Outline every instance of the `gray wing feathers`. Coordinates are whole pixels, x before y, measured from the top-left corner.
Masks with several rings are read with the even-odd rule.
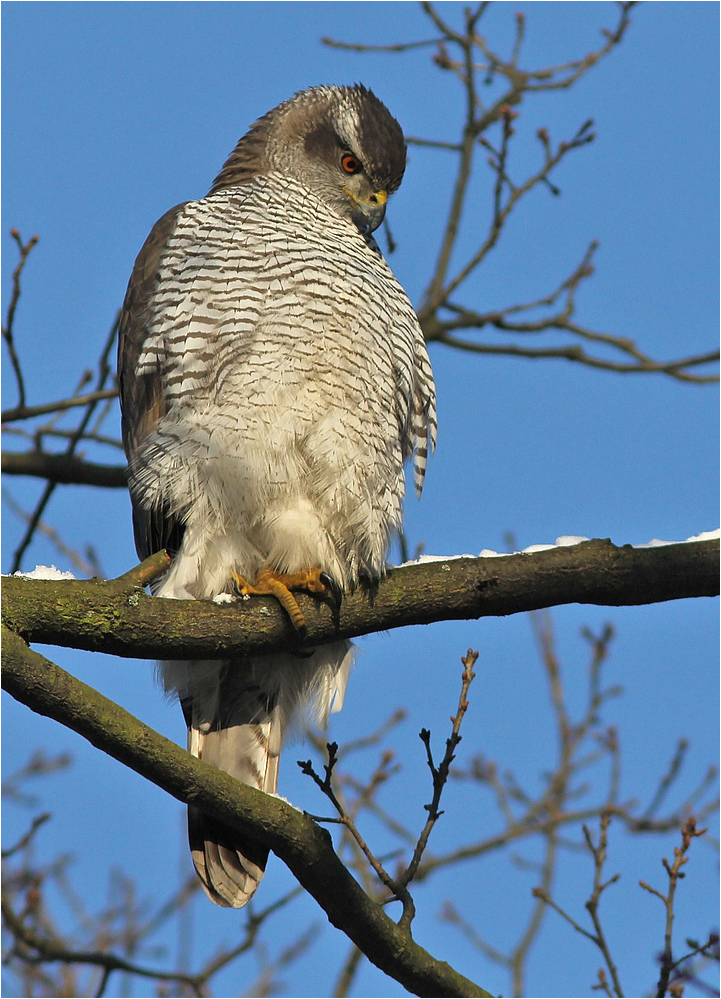
[[[161,263],[168,241],[185,206],[182,202],[165,213],[154,225],[135,262],[122,307],[119,332],[118,373],[123,440],[131,471],[135,461],[140,443],[158,424],[167,411],[159,360],[156,371],[145,370],[141,375],[137,370],[138,360],[145,346],[155,295],[158,289]],[[165,547],[172,555],[179,549],[182,538],[182,525],[161,506],[149,509],[139,502],[134,490],[132,474],[129,483],[133,505],[133,522],[136,547],[142,559]]]

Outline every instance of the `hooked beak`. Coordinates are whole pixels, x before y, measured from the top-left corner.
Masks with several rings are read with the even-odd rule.
[[[385,215],[388,196],[386,191],[372,192],[367,199],[360,200],[350,189],[344,188],[352,203],[352,220],[363,234],[372,232],[380,226],[383,221]]]

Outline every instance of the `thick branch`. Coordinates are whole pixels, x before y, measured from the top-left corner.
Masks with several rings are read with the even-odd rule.
[[[459,558],[409,565],[391,571],[377,587],[347,594],[337,616],[328,605],[299,594],[307,625],[306,646],[403,626],[445,620],[500,616],[569,603],[584,603],[608,606],[639,605],[681,598],[718,595],[718,539],[641,549],[595,540],[568,547],[559,547],[536,553],[487,558]],[[184,658],[219,658],[234,654],[278,651],[300,641],[274,599],[257,597],[241,603],[217,605],[211,601],[162,600],[148,597],[140,587],[148,584],[147,572],[141,581],[132,573],[111,581],[60,581],[4,577],[2,591],[4,623],[27,640],[103,652],[133,658]],[[153,557],[161,569],[164,564],[160,555]]]
[[[331,923],[343,931],[380,968],[416,995],[433,997],[490,996],[486,992],[425,951],[366,895],[335,854],[329,834],[304,814],[287,803],[249,787],[193,757],[121,708],[27,647],[18,636],[3,629],[3,689],[36,712],[52,717],[181,801],[192,804],[239,831],[264,839],[326,912]]]
[[[118,488],[126,488],[125,466],[112,466],[88,462],[73,455],[53,454],[33,450],[23,453],[2,451],[2,470],[3,474],[38,477],[56,483]]]

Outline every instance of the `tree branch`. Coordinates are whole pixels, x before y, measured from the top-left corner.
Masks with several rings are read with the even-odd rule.
[[[553,293],[534,302],[520,303],[485,315],[450,301],[452,295],[466,286],[466,282],[496,246],[515,207],[533,188],[543,184],[554,195],[561,193],[549,177],[567,154],[593,141],[592,120],[588,119],[571,139],[553,145],[547,128],[537,129],[542,156],[539,168],[522,182],[514,182],[510,168],[511,139],[515,131],[512,123],[526,97],[537,92],[568,89],[619,45],[627,31],[634,2],[619,2],[616,28],[603,31],[604,43],[578,60],[531,70],[518,66],[526,26],[523,14],[515,14],[515,41],[508,59],[495,52],[477,26],[488,5],[484,3],[464,10],[462,27],[456,31],[431,2],[422,2],[422,8],[439,34],[436,39],[390,45],[367,45],[323,39],[323,43],[355,52],[381,51],[395,53],[425,46],[437,46],[432,60],[439,69],[457,76],[462,88],[463,118],[456,141],[407,135],[407,143],[456,153],[455,175],[441,238],[430,278],[417,311],[425,338],[457,349],[482,354],[562,359],[607,371],[623,373],[659,373],[683,382],[702,383],[718,381],[718,374],[698,374],[688,369],[719,361],[717,350],[663,362],[644,355],[630,338],[591,331],[574,322],[576,286],[594,271],[588,262],[597,245],[593,243],[580,268]],[[487,232],[479,247],[464,263],[456,262],[459,234],[465,224],[472,172],[480,146],[489,151],[488,163],[495,176],[491,192],[490,219]],[[596,355],[575,344],[533,349],[514,345],[476,343],[448,335],[458,329],[478,329],[491,324],[499,331],[529,334],[559,332],[604,345],[625,355],[619,361]],[[563,290],[567,292],[564,309],[556,315],[525,323],[507,322],[512,314],[553,304]],[[481,84],[501,82],[501,93],[486,107]],[[495,146],[484,134],[497,123],[502,132]]]
[[[2,473],[10,475],[39,477],[58,484],[86,485],[113,488],[127,488],[125,466],[117,465],[113,466],[88,462],[78,457],[32,450],[24,453],[2,451]]]
[[[14,554],[12,571],[17,571],[22,563],[23,555],[31,543],[34,533],[46,507],[54,491],[56,484],[48,480],[44,489],[37,503],[25,533]],[[98,366],[96,382],[96,392],[103,390],[106,383],[111,374],[111,368],[109,358],[119,330],[121,312],[118,311],[98,361]],[[86,430],[100,400],[96,397],[88,402],[79,424],[69,441],[64,453],[68,458],[73,455],[79,442],[85,434]]]
[[[14,227],[10,232],[11,237],[15,240],[20,252],[20,258],[12,276],[12,293],[5,323],[2,327],[2,336],[7,346],[13,370],[15,374],[18,390],[19,407],[25,407],[25,385],[21,366],[15,345],[13,328],[15,315],[21,292],[21,276],[29,254],[38,242],[39,237],[35,234],[25,245],[18,230]]]
[[[255,790],[195,758],[86,685],[27,647],[20,637],[3,628],[4,660],[2,688],[34,711],[54,718],[179,800],[191,804],[242,833],[260,838],[283,860],[301,884],[324,909],[330,921],[343,932],[384,972],[418,996],[447,997],[491,995],[418,946],[358,885],[334,852],[330,835],[307,816],[284,801]]]
[[[640,605],[673,599],[718,595],[719,540],[699,541],[648,548],[617,547],[607,540],[595,540],[568,547],[558,547],[536,553],[486,558],[455,558],[394,568],[375,588],[363,587],[346,596],[337,615],[327,604],[299,594],[299,602],[306,618],[307,635],[301,644],[310,646],[403,626],[445,620],[500,616],[569,603],[586,603],[608,606]],[[134,571],[111,581],[65,581],[4,577],[2,591],[4,622],[28,641],[99,651],[131,658],[163,658],[172,647],[174,658],[219,658],[239,654],[271,653],[301,642],[274,599],[255,597],[239,604],[217,605],[211,601],[166,600],[148,597],[141,588],[168,566],[167,558],[160,553]]]
[[[560,358],[583,364],[590,367],[620,373],[663,373],[682,381],[704,384],[719,381],[719,375],[694,375],[682,369],[708,363],[718,360],[719,353],[711,352],[675,361],[626,363],[610,361],[590,355],[579,346],[574,344],[562,347],[544,348],[524,348],[514,344],[505,345],[483,344],[466,341],[444,334],[438,334],[436,326],[431,339],[450,347],[473,353],[502,355],[534,359],[541,358]],[[553,324],[555,328],[570,329],[571,324]],[[494,323],[499,329],[503,328],[500,323]]]
[[[1,414],[1,423],[6,423],[29,419],[42,415],[64,411],[72,408],[84,406],[101,401],[112,400],[118,396],[118,388],[102,389],[88,393],[84,395],[71,397],[53,402],[30,407],[24,405],[5,410]]]

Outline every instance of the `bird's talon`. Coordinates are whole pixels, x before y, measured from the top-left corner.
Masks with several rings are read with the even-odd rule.
[[[245,600],[249,599],[249,592],[252,588],[248,582],[243,577],[236,573],[232,573],[230,577],[230,582],[233,593],[237,596]]]
[[[342,591],[336,580],[329,574],[322,571],[319,575],[319,579],[330,593],[338,609],[341,606],[343,597]]]
[[[230,584],[233,592],[243,600],[248,600],[252,596],[272,595],[276,598],[287,613],[295,629],[301,638],[305,637],[307,631],[304,616],[291,590],[303,589],[313,593],[331,595],[336,607],[340,607],[342,600],[342,591],[335,579],[329,574],[317,567],[292,574],[280,574],[267,567],[260,570],[254,584],[249,583],[245,578],[236,573],[231,573]]]

